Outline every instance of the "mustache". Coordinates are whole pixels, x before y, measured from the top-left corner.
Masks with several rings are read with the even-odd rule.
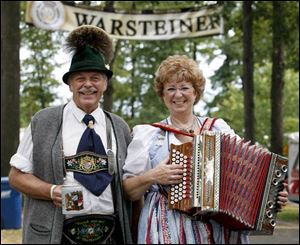
[[[83,93],[92,93],[97,92],[97,89],[93,87],[88,88],[84,87],[82,87],[82,88],[78,90],[78,92]]]

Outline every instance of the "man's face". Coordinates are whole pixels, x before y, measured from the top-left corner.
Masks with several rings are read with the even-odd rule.
[[[96,109],[103,94],[107,88],[107,79],[106,75],[100,72],[94,71],[83,71],[81,72],[76,72],[70,75],[68,83],[70,90],[73,94],[73,99],[76,105],[87,113],[90,113]]]

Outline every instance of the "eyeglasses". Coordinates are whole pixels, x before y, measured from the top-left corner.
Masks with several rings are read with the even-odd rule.
[[[193,89],[193,87],[188,86],[184,86],[179,88],[173,87],[168,87],[163,90],[169,95],[172,95],[176,93],[178,89],[180,93],[184,94],[188,94],[192,93]]]

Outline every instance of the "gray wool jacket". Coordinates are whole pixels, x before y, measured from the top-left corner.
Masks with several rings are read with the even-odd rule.
[[[47,182],[59,185],[63,183],[64,174],[63,167],[62,134],[63,105],[61,106],[47,108],[40,111],[34,116],[31,122],[32,137],[33,143],[33,174],[39,178]],[[50,201],[34,199],[26,196],[24,208],[23,229],[23,243],[32,244],[60,244],[62,235],[64,217],[62,213],[62,209],[57,207]],[[131,225],[131,203],[124,198],[122,187],[122,169],[127,153],[127,147],[131,140],[129,127],[123,119],[111,113],[105,112],[108,117],[112,122],[113,132],[115,136],[117,144],[117,150],[116,154],[117,162],[117,169],[115,175],[115,189],[117,208],[121,226],[123,233],[123,239],[126,244],[132,244],[130,229]]]

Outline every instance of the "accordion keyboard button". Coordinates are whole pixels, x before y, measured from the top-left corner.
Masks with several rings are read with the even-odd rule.
[[[281,177],[281,171],[280,170],[276,170],[275,173],[276,177],[279,177],[277,178]]]

